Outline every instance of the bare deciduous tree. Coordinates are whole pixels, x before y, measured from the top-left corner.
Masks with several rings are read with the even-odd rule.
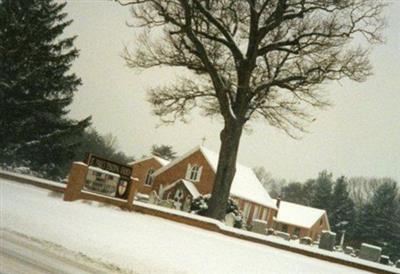
[[[244,126],[250,119],[263,118],[271,125],[283,130],[293,137],[305,130],[304,126],[313,119],[311,109],[325,107],[328,103],[321,86],[329,81],[347,78],[356,81],[363,81],[372,73],[368,55],[370,45],[382,41],[380,34],[384,24],[381,15],[384,4],[377,0],[154,0],[119,0],[122,5],[130,5],[138,26],[146,30],[138,41],[141,45],[134,53],[126,49],[125,56],[128,66],[144,68],[163,66],[183,67],[194,73],[170,86],[157,88],[150,91],[149,101],[153,104],[155,113],[167,122],[184,119],[191,109],[198,106],[208,115],[221,115],[225,124],[220,136],[221,142],[218,167],[208,214],[212,218],[222,219],[234,175],[238,148]]]
[[[348,185],[347,185],[350,197],[354,201],[356,208],[360,208],[373,199],[374,194],[380,186],[386,183],[397,183],[391,178],[379,178],[357,177],[351,177],[348,181]]]

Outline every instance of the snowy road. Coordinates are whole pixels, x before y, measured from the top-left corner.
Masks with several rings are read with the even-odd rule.
[[[53,246],[49,243],[38,241],[12,232],[1,230],[0,239],[0,273],[15,274],[19,273],[42,274],[50,273],[69,274],[101,273],[120,272],[115,269],[104,267],[97,265],[94,261],[90,262],[87,259],[85,263],[80,263],[75,257],[80,255],[59,246]]]
[[[59,194],[31,186],[23,185],[0,179],[0,201],[1,217],[0,228],[33,237],[46,247],[64,255],[66,249],[76,253],[69,259],[90,266],[89,261],[108,269],[107,273],[175,274],[179,273],[202,274],[220,274],[265,273],[282,274],[291,273],[323,274],[368,273],[364,271],[282,250],[233,238],[174,222],[138,213],[122,211],[118,208],[89,201],[64,202]]]

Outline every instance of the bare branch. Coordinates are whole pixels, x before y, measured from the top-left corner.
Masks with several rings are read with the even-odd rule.
[[[180,83],[173,86],[160,88],[151,92],[150,101],[154,106],[157,115],[168,120],[181,119],[194,107],[200,107],[203,111],[213,115],[219,111],[225,121],[239,121],[243,123],[253,118],[263,118],[273,126],[280,128],[292,136],[298,131],[302,132],[312,119],[313,108],[322,108],[328,105],[323,89],[326,83],[346,78],[356,81],[364,81],[371,73],[368,55],[372,44],[383,42],[381,34],[384,23],[381,13],[386,4],[379,0],[224,0],[215,1],[205,0],[130,0],[133,15],[139,26],[147,30],[138,40],[140,46],[135,50],[125,49],[124,57],[130,67],[148,68],[156,66],[178,66],[187,68],[203,79],[201,83],[207,83],[207,89],[197,87],[193,82],[184,86]]]

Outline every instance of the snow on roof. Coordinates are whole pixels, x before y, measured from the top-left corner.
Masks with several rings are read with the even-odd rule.
[[[182,179],[183,180],[181,180],[188,190],[194,199],[200,196],[200,194],[196,187],[192,182]]]
[[[133,165],[150,159],[154,159],[159,162],[162,166],[165,166],[169,164],[171,162],[167,160],[157,156],[153,155],[150,156],[146,157],[145,157],[141,159],[128,163],[128,165],[132,166]]]
[[[194,198],[196,198],[200,196],[201,195],[197,189],[197,187],[191,182],[187,180],[183,179],[180,179],[169,185],[164,188],[164,191],[168,190],[172,188],[177,184],[181,182],[183,183],[189,192],[192,196]]]
[[[242,165],[237,162],[236,169],[236,173],[232,184],[231,191],[231,195],[235,197],[244,199],[267,207],[276,209],[276,205],[272,200],[268,193],[262,185],[254,173],[251,168]],[[161,168],[154,173],[153,176],[157,176],[166,170],[178,163],[192,154],[200,150],[208,162],[215,173],[217,169],[219,155],[216,153],[202,146],[197,146],[182,156],[172,161],[167,165]]]
[[[298,204],[288,202],[284,201],[281,201],[275,221],[288,224],[306,228],[310,228],[327,212],[324,210],[310,207]],[[277,200],[272,200],[275,201]]]
[[[155,156],[153,155],[154,158],[163,166],[164,166],[170,163],[170,161],[157,156]]]
[[[237,162],[235,176],[232,185],[230,195],[240,198],[257,203],[264,206],[276,209],[276,205],[271,198],[266,190],[262,185],[251,168],[244,166]],[[219,155],[216,153],[206,148],[201,146],[200,149],[212,167],[215,173],[216,172],[218,163]]]

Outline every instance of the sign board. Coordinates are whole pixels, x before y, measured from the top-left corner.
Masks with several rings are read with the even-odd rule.
[[[120,176],[117,187],[116,193],[116,197],[126,199],[128,194],[129,186],[131,182],[132,168],[126,165],[101,157],[95,155],[91,153],[88,153],[85,162],[87,165],[95,167],[102,169],[119,175]]]

